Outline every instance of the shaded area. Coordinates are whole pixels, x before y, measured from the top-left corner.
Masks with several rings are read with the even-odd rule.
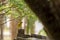
[[[51,40],[60,40],[60,12],[58,8],[59,8],[60,2],[59,4],[60,1],[58,0],[25,0],[26,2],[29,6],[35,13],[39,18],[41,20],[45,27],[45,29],[47,33]],[[58,1],[59,1],[59,2],[58,3]],[[57,5],[58,5],[58,6],[57,7]],[[58,10],[58,11],[57,12],[57,10]]]
[[[16,39],[13,40],[27,40],[32,39],[30,40],[34,39],[32,40],[36,39],[34,40],[40,39],[44,40],[42,39],[47,40],[49,40],[49,38],[45,36],[33,34],[29,35],[24,34],[24,29],[20,29],[18,32],[18,34],[16,38]]]

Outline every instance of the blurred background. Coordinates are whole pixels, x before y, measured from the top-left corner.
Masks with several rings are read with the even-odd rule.
[[[32,13],[32,11],[24,1],[25,0],[0,0],[0,40],[14,40],[17,36],[19,28],[20,29],[24,29],[24,34],[28,35],[35,34],[45,36],[47,37],[47,35],[45,31],[44,32],[44,27],[42,23],[34,13],[33,11]]]

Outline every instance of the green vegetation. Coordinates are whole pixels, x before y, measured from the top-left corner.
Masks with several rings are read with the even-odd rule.
[[[29,29],[32,34],[34,33],[34,24],[37,19],[38,19],[36,15],[35,15],[33,11],[32,13],[32,11],[27,5],[24,1],[25,0],[8,0],[6,4],[2,5],[0,2],[0,13],[4,13],[6,15],[4,16],[12,15],[15,21],[15,19],[17,19],[21,21],[19,22],[17,28],[18,26],[18,30],[20,28],[22,23],[21,24],[22,18],[27,17],[26,21],[27,19],[27,26],[26,31],[28,35],[29,33]],[[42,32],[45,34],[44,29]],[[33,29],[32,30],[32,28],[33,28]]]

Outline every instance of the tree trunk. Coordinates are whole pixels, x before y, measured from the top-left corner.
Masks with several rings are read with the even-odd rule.
[[[50,0],[52,1],[48,0],[25,0],[26,2],[29,6],[35,13],[39,18],[42,22],[45,27],[45,31],[46,31],[51,40],[60,40],[60,8],[59,10],[60,5],[60,1],[59,0],[55,1],[57,0]]]
[[[3,25],[4,21],[4,14],[0,14],[0,40],[3,40],[3,31],[4,23]]]
[[[6,14],[2,13],[5,11],[3,10],[0,15],[0,30],[1,34],[0,35],[0,40],[3,40],[3,34],[4,22],[5,18],[4,20],[5,16],[4,15]],[[1,5],[5,5],[7,3],[5,1],[7,0],[0,0]]]
[[[11,30],[10,28],[11,32],[11,40],[14,40],[17,36],[18,31],[17,33],[18,29],[17,27],[19,22],[16,18],[15,20],[12,14],[10,20],[11,20],[10,25]],[[14,19],[14,20],[13,21],[13,19]]]

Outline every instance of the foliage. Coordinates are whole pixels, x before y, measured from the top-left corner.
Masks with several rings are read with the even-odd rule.
[[[1,2],[0,5],[0,13],[4,12],[5,14],[5,16],[12,15],[13,15],[14,19],[19,18],[21,18],[19,20],[21,21],[23,17],[27,16],[27,21],[28,19],[27,24],[27,33],[28,33],[30,29],[32,31],[33,29],[31,28],[34,28],[34,22],[38,19],[34,13],[34,12],[31,11],[31,10],[24,1],[25,0],[8,0],[7,4],[1,5]],[[19,29],[22,23],[20,21],[18,24],[18,27]],[[32,33],[33,32],[31,32],[31,33]]]
[[[16,16],[20,15],[20,18],[24,18],[22,17],[27,16],[28,17],[29,23],[28,23],[30,27],[34,22],[32,21],[35,21],[37,17],[35,15],[31,10],[32,9],[29,9],[25,2],[22,0],[10,0],[10,4],[12,4],[12,7],[15,7],[17,12],[20,13]],[[15,13],[16,15],[16,12]],[[14,14],[14,16],[15,16],[15,15]],[[32,24],[32,22],[33,22],[33,23]]]
[[[47,36],[46,32],[45,32],[43,28],[42,30],[40,30],[39,34],[45,36]]]

